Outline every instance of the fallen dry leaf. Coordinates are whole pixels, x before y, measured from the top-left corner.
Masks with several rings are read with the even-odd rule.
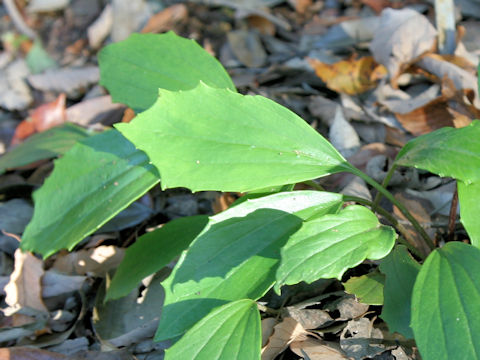
[[[12,347],[8,348],[0,348],[0,359],[11,360],[58,360],[69,359],[69,357],[65,355],[45,350],[27,347]]]
[[[35,133],[42,132],[56,126],[60,125],[66,121],[66,111],[65,113],[66,96],[62,92],[57,99],[49,103],[41,105],[34,110],[30,117],[24,120],[18,125],[11,142],[11,145],[15,145],[27,138]]]
[[[310,360],[341,360],[348,359],[336,343],[323,341],[318,339],[312,338],[308,338],[304,340],[292,342],[290,345],[290,348],[294,353],[303,358],[306,354]]]
[[[358,59],[345,60],[332,64],[327,64],[315,59],[307,59],[309,63],[315,71],[316,75],[324,81],[329,89],[342,93],[351,95],[360,94],[376,86],[378,80],[387,75],[386,70],[384,66],[378,65],[372,57],[369,56]]]
[[[62,273],[83,275],[90,274],[94,276],[104,276],[109,270],[117,267],[123,259],[125,250],[112,245],[105,245],[90,249],[85,249],[70,253],[62,256],[58,256],[53,265],[52,268]]]
[[[382,64],[387,68],[392,86],[396,88],[396,80],[400,73],[409,65],[425,53],[433,50],[435,44],[437,31],[426,17],[414,10],[405,8],[406,9],[396,10],[388,8],[381,12],[379,29],[382,30],[376,32],[370,46],[370,50],[378,63]]]
[[[87,67],[51,69],[41,74],[30,75],[28,78],[29,83],[36,89],[42,91],[53,91],[59,93],[66,93],[68,97],[77,97],[85,91],[88,86],[98,83],[100,75],[99,70],[97,66],[85,66]]]
[[[311,0],[288,0],[289,4],[294,7],[295,11],[300,14],[305,14],[308,9],[313,3],[313,1]]]
[[[95,21],[95,22],[88,27],[87,32],[88,40],[90,47],[94,49],[98,49],[111,31],[113,24],[113,12],[111,4],[107,4],[100,15]]]
[[[270,337],[268,342],[262,349],[262,355],[261,360],[273,360],[278,355],[286,349],[290,343],[294,341],[303,340],[307,338],[307,334],[309,334],[297,321],[292,318],[288,317],[283,319],[283,321],[275,326],[274,327],[274,332]]]
[[[6,294],[5,301],[12,309],[19,309],[27,307],[43,312],[47,312],[48,310],[42,300],[42,292],[41,279],[44,273],[42,260],[38,259],[32,254],[28,252],[23,253],[20,249],[16,249],[14,256],[15,261],[14,270],[10,276],[10,279],[4,290]],[[20,314],[13,314],[13,326],[20,326],[29,323],[33,320],[31,317]]]
[[[264,347],[267,343],[270,337],[273,333],[275,325],[277,325],[279,321],[275,318],[271,317],[268,318],[262,319],[261,323],[262,335],[262,347]]]
[[[188,12],[187,7],[183,4],[175,4],[153,15],[148,21],[141,31],[141,33],[158,33],[167,31],[172,29],[174,25],[180,22],[185,21],[188,17]]]
[[[67,108],[66,113],[67,122],[72,122],[82,126],[86,126],[97,123],[104,123],[108,125],[119,120],[125,106],[119,103],[113,103],[110,95],[105,95],[82,101]]]
[[[275,25],[269,20],[264,17],[257,15],[251,15],[247,17],[247,22],[248,20],[249,27],[257,29],[261,34],[267,35],[274,36],[274,35],[276,31]]]
[[[399,113],[395,114],[398,120],[406,130],[416,136],[422,135],[446,126],[454,126],[454,115],[449,111],[448,101],[442,96],[440,96],[423,106],[405,114],[401,114]]]

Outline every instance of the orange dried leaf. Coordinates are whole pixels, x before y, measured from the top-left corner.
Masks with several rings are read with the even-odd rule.
[[[183,4],[177,4],[169,7],[155,14],[149,19],[147,23],[141,31],[141,33],[157,33],[166,31],[172,29],[175,24],[182,21],[186,20],[188,16],[188,12],[187,7]]]
[[[387,72],[385,67],[376,63],[372,56],[356,59],[345,60],[332,64],[327,64],[315,59],[307,59],[309,63],[315,71],[316,75],[324,81],[329,89],[342,93],[353,95],[362,93],[376,86],[378,80],[386,76]]]

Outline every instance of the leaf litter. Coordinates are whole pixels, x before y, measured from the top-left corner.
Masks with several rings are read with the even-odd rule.
[[[24,21],[19,21],[15,9],[10,8],[2,19],[3,35],[0,56],[0,118],[2,126],[2,148],[21,143],[28,137],[69,121],[90,129],[101,130],[135,114],[121,104],[114,104],[104,90],[98,87],[97,53],[106,44],[126,38],[132,32],[159,33],[171,30],[194,39],[223,62],[241,93],[264,95],[290,108],[323,134],[355,165],[381,181],[400,146],[410,139],[446,126],[464,127],[480,115],[476,73],[479,57],[478,10],[473,0],[460,1],[455,54],[439,55],[436,46],[437,33],[431,8],[421,2],[292,0],[288,1],[218,1],[200,0],[185,2],[109,1],[103,8],[91,2],[39,0],[26,5],[16,2]],[[148,211],[133,212],[82,243],[70,254],[61,252],[44,261],[31,254],[18,251],[18,240],[31,216],[31,187],[42,183],[52,168],[35,163],[28,168],[15,168],[0,176],[0,226],[1,282],[6,304],[0,330],[1,354],[13,358],[61,359],[66,358],[131,359],[161,358],[168,344],[151,342],[161,304],[152,300],[152,294],[162,295],[149,279],[125,298],[103,304],[99,289],[106,284],[123,256],[124,250],[142,234],[177,217],[217,212],[228,207],[240,194],[191,193],[185,190],[151,191]],[[401,338],[392,340],[376,307],[368,306],[345,294],[342,283],[334,281],[327,288],[316,283],[284,287],[284,297],[268,293],[260,302],[266,306],[262,322],[264,339],[262,359],[273,359],[280,354],[286,359],[313,359],[416,358],[414,346]],[[418,218],[441,243],[454,191],[452,184],[425,173],[408,173],[401,169],[394,174],[393,188]],[[374,196],[366,185],[345,174],[338,174],[319,181],[324,188],[367,198]],[[343,282],[370,274],[375,264],[366,262],[348,273]],[[86,325],[82,317],[94,308],[97,315],[95,326]],[[22,32],[42,40],[38,42],[23,36]],[[391,212],[403,222],[401,215],[391,207]]]

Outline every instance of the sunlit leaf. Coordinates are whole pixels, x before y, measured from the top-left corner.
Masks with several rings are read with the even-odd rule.
[[[194,191],[213,190],[243,192],[262,188],[299,182],[342,171],[347,171],[352,168],[333,146],[298,116],[284,107],[266,98],[259,96],[244,96],[225,89],[216,89],[203,84],[192,90],[179,92],[160,90],[160,98],[151,108],[139,115],[130,124],[116,124],[117,128],[140,149],[146,152],[152,162],[161,172],[163,188],[186,187]]]
[[[214,310],[197,323],[177,342],[170,348],[166,350],[165,359],[168,360],[187,359],[196,360],[238,360],[243,359],[260,360],[261,335],[260,316],[255,302],[251,300],[245,299],[226,304]]]
[[[79,242],[92,233],[160,181],[156,168],[149,164],[149,159],[144,153],[138,150],[119,133],[113,130],[89,138],[77,144],[60,159],[56,161],[54,171],[41,188],[34,193],[35,210],[33,218],[24,232],[21,244],[22,250],[30,250],[48,256],[63,248],[71,249]]]
[[[302,228],[291,237],[281,251],[281,262],[277,272],[277,282],[274,289],[278,292],[281,286],[287,284],[295,284],[301,281],[309,283],[321,278],[340,278],[347,269],[356,266],[366,259],[380,259],[386,256],[391,250],[395,242],[396,234],[392,228],[380,224],[376,216],[365,207],[354,205],[346,208],[337,214],[328,215],[303,223]]]
[[[478,220],[478,215],[480,212],[480,181],[475,183],[467,184],[461,181],[457,181],[458,194],[460,205],[460,219],[466,230],[470,238],[471,244],[477,247],[480,247],[480,223]]]
[[[355,295],[361,303],[372,305],[383,305],[384,298],[383,293],[384,288],[385,276],[377,271],[375,271],[359,277],[353,277],[344,283],[343,284],[347,293]]]
[[[194,88],[201,81],[214,87],[230,89],[235,92],[235,86],[227,73],[220,63],[194,41],[177,36],[172,31],[164,34],[133,34],[126,40],[107,46],[100,52],[99,57],[101,76],[101,84],[108,89],[114,101],[123,103],[138,111],[143,111],[152,105],[158,97],[158,89],[162,88],[174,91]]]

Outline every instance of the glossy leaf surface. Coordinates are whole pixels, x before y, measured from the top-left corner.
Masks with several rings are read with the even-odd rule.
[[[40,160],[50,159],[64,153],[70,149],[74,144],[90,135],[88,131],[78,126],[67,123],[67,124],[33,135],[24,142],[10,150],[0,158],[0,174],[4,172],[8,169],[16,168],[27,165]]]
[[[162,175],[162,188],[187,187],[194,191],[213,190],[243,192],[262,188],[299,182],[342,171],[347,171],[352,168],[333,146],[304,121],[288,109],[266,98],[259,96],[245,96],[228,90],[212,88],[202,83],[193,90],[178,92],[160,90],[160,98],[151,108],[140,114],[130,124],[117,124],[116,127],[133,143],[148,155]],[[165,155],[166,148],[171,156]]]
[[[480,249],[460,242],[449,242],[443,247],[432,252],[422,266],[414,286],[412,302],[412,320],[411,324],[417,345],[424,360],[463,359],[480,359],[480,339],[478,335],[480,331]]]
[[[346,208],[337,214],[328,215],[306,222],[302,226],[288,241],[281,251],[281,262],[277,272],[277,282],[274,289],[278,292],[281,286],[287,284],[295,284],[301,281],[309,283],[321,278],[340,278],[347,269],[356,266],[366,259],[380,259],[386,256],[391,250],[395,242],[396,235],[393,229],[387,226],[380,225],[376,216],[365,207],[354,205]]]
[[[159,175],[145,154],[137,149],[117,131],[113,130],[89,138],[77,144],[60,159],[56,161],[54,171],[41,188],[33,194],[35,206],[33,218],[25,230],[21,244],[22,249],[37,252],[44,256],[48,256],[63,248],[71,250],[74,246],[101,226],[160,181]]]
[[[407,143],[402,149],[397,156],[396,162],[398,165],[409,166],[427,170],[442,177],[452,177],[468,183],[474,182],[480,179],[480,173],[478,170],[480,167],[480,121],[475,120],[468,126],[458,129],[446,127],[425,135],[419,137]]]
[[[380,267],[381,272],[386,275],[384,291],[384,306],[382,310],[381,318],[387,322],[390,332],[397,332],[408,338],[413,338],[413,333],[410,326],[411,314],[411,302],[413,287],[417,276],[421,266],[409,255],[407,249],[402,245],[398,245],[386,258],[382,260]]]
[[[230,89],[235,92],[235,86],[227,73],[220,63],[194,41],[177,36],[172,31],[164,34],[133,34],[126,40],[105,47],[99,54],[99,58],[101,77],[101,84],[108,89],[114,101],[123,103],[138,111],[142,111],[150,107],[157,100],[159,88],[175,91],[194,88],[201,81],[214,87]]]
[[[156,341],[172,338],[182,334],[211,310],[227,302],[245,298],[258,299],[273,285],[279,260],[279,251],[289,236],[299,228],[304,219],[321,212],[328,213],[337,211],[342,202],[341,195],[309,191],[280,193],[258,199],[248,200],[211,218],[209,225],[194,241],[188,250],[184,252],[168,279],[163,282],[166,291],[165,304],[156,337]]]
[[[261,336],[261,332],[260,315],[255,301],[244,299],[228,303],[214,310],[193,326],[182,338],[166,351],[165,358],[167,360],[187,359],[196,360],[260,360]]]

